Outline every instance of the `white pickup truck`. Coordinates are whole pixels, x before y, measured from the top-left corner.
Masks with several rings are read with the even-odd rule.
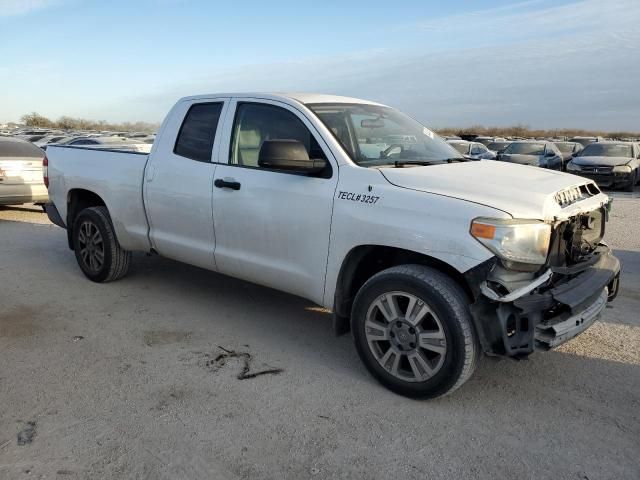
[[[470,377],[481,354],[522,358],[537,350],[546,350],[572,338],[590,326],[617,292],[620,264],[602,240],[611,200],[591,181],[568,174],[532,167],[488,161],[468,161],[433,132],[393,108],[359,99],[310,94],[220,94],[182,98],[163,122],[150,155],[58,146],[49,147],[43,169],[51,201],[46,207],[50,220],[67,230],[68,242],[85,276],[96,282],[114,281],[127,273],[132,251],[150,252],[301,296],[334,311],[335,333],[352,332],[359,355],[373,376],[391,390],[410,397],[429,398],[452,392]]]

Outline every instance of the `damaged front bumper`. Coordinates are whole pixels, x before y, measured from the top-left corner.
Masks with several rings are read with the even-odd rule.
[[[527,285],[503,295],[497,294],[485,280],[479,286],[480,294],[472,306],[472,310],[483,349],[489,354],[517,357],[525,356],[536,350],[549,350],[569,340],[584,331],[598,319],[607,302],[613,300],[617,294],[619,286],[620,262],[605,245],[601,245],[588,262],[570,267],[550,268]]]

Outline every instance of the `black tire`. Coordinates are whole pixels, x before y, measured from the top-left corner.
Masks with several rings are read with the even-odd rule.
[[[80,267],[85,276],[94,282],[103,283],[116,280],[126,275],[130,266],[131,252],[122,249],[118,241],[106,206],[85,208],[75,218],[72,235],[75,255]],[[97,230],[100,234],[102,246],[102,260],[101,264],[92,263],[86,259],[86,249],[83,249],[83,235],[88,227],[93,233]]]
[[[628,185],[626,185],[623,189],[623,191],[628,192],[633,192],[638,179],[638,170],[636,170],[633,175],[633,176]]]
[[[351,326],[356,348],[361,359],[371,374],[383,385],[394,392],[407,397],[426,399],[447,395],[461,386],[473,374],[480,355],[480,348],[473,328],[468,298],[462,288],[448,276],[432,268],[420,265],[402,265],[385,270],[375,275],[367,281],[356,295],[352,311]],[[408,382],[392,374],[389,369],[382,366],[367,339],[367,334],[372,333],[365,325],[367,318],[377,301],[389,292],[406,293],[424,302],[438,319],[445,338],[439,342],[446,347],[438,370],[429,378],[423,381],[421,377]],[[412,364],[407,357],[407,363],[413,368]],[[389,321],[388,326],[397,323]],[[405,318],[410,315],[406,311]]]

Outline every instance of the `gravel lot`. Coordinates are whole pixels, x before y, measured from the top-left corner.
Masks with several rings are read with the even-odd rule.
[[[607,238],[623,262],[623,290],[598,324],[557,351],[534,355],[527,361],[483,361],[472,380],[451,396],[426,403],[395,396],[377,384],[362,367],[348,336],[333,338],[329,313],[301,299],[160,258],[137,255],[129,277],[106,286],[91,283],[82,276],[63,234],[35,207],[0,208],[0,478],[218,479],[391,478],[413,479],[466,478],[640,479],[640,192],[630,194],[617,193]],[[250,373],[282,368],[254,378],[238,379],[247,361]]]

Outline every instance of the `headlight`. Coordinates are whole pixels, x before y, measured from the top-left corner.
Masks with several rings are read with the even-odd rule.
[[[622,165],[620,166],[614,166],[612,171],[614,172],[612,173],[630,173],[632,170],[630,166],[626,165]]]
[[[487,248],[507,263],[507,267],[519,270],[531,270],[531,265],[541,265],[545,263],[548,253],[551,234],[551,226],[539,220],[515,219],[510,220],[487,218],[478,218],[472,221],[470,233],[474,237]],[[527,264],[520,267],[514,264]]]
[[[567,165],[567,171],[581,171],[581,167],[580,166],[573,163],[574,162],[569,162]]]

